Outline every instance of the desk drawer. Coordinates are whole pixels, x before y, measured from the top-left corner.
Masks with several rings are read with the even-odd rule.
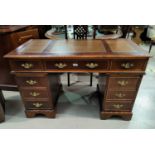
[[[109,100],[133,100],[135,96],[136,92],[137,91],[108,91],[106,99]]]
[[[91,70],[96,70],[100,69],[104,70],[108,69],[108,61],[104,60],[93,61],[89,60],[90,61],[80,61],[79,63],[80,69]]]
[[[16,77],[16,80],[19,86],[22,87],[44,87],[48,85],[48,79],[44,77],[38,77],[33,76],[29,77]]]
[[[33,101],[24,101],[24,102],[26,109],[53,109],[53,107],[52,103],[47,100],[37,100]]]
[[[89,70],[96,70],[101,69],[103,70],[108,68],[108,61],[99,60],[97,61],[93,61],[89,60],[89,61],[84,60],[82,61],[47,61],[46,64],[46,69],[47,69],[51,70],[49,69],[62,70],[74,70],[78,69]]]
[[[78,68],[78,64],[77,66],[78,63],[75,61],[47,61],[46,64],[46,69],[50,70],[51,69],[58,70],[73,69]],[[73,64],[76,64],[74,67]]]
[[[110,69],[113,70],[119,70],[126,71],[130,70],[130,71],[134,70],[138,70],[142,71],[145,70],[146,62],[148,62],[144,59],[140,60],[139,59],[135,60],[125,59],[127,60],[113,60],[111,61],[111,65]]]
[[[34,70],[38,71],[43,70],[43,66],[41,62],[39,61],[12,61],[10,62],[11,64],[12,70],[19,71],[34,71]]]
[[[109,78],[109,86],[108,86],[110,90],[136,90],[139,85],[140,79],[142,78],[138,77],[113,77]]]
[[[132,109],[133,103],[130,101],[111,101],[109,102],[105,102],[104,105],[104,110],[109,111],[131,111]]]
[[[20,91],[22,95],[23,98],[26,99],[33,99],[44,98],[48,98],[49,94],[48,96],[48,92],[47,88],[38,88],[40,89],[36,88],[38,89],[32,88],[21,88]]]

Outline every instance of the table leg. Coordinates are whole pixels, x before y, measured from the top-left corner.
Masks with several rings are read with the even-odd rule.
[[[4,110],[5,110],[5,101],[1,88],[0,90],[0,102]]]
[[[0,122],[3,122],[5,119],[4,109],[5,107],[5,100],[1,89],[0,92]]]
[[[92,86],[93,78],[93,73],[90,73],[90,86]]]

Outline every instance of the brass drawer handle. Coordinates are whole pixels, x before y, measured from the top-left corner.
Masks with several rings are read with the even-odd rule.
[[[34,92],[30,92],[30,95],[34,97],[36,97],[40,95],[40,93]]]
[[[27,80],[26,83],[30,85],[35,85],[37,82],[38,81],[32,80]]]
[[[125,94],[119,93],[114,95],[117,97],[122,98],[126,96]]]
[[[97,63],[87,63],[86,66],[91,69],[93,69],[99,66],[98,65]]]
[[[37,108],[39,108],[43,106],[43,104],[36,102],[38,103],[33,103],[33,105]]]
[[[114,104],[113,107],[117,109],[119,109],[123,107],[123,105],[121,104]]]
[[[121,66],[122,67],[126,69],[129,69],[135,66],[134,65],[133,63],[126,62],[128,63],[122,63]]]
[[[116,82],[121,86],[126,86],[128,83],[128,81],[123,80],[121,81]]]
[[[28,63],[21,64],[22,67],[26,69],[29,69],[33,67],[33,64],[29,63]]]
[[[56,63],[55,66],[59,68],[60,69],[61,69],[67,66],[67,64],[63,63]]]

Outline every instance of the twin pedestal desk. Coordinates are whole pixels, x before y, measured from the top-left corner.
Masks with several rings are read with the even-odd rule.
[[[56,103],[61,89],[61,85],[59,77],[62,72],[87,72],[92,73],[96,72],[99,73],[98,83],[97,87],[100,106],[100,115],[101,119],[106,119],[112,116],[121,116],[125,120],[130,120],[132,116],[132,110],[137,93],[149,58],[150,56],[142,49],[130,40],[125,39],[107,40],[49,40],[33,39],[35,40],[30,40],[4,56],[9,60],[11,68],[11,73],[15,75],[16,81],[25,106],[25,112],[27,117],[33,117],[38,114],[42,114],[53,119],[56,114]]]

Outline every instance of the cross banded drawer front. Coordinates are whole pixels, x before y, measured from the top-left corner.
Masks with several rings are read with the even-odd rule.
[[[16,77],[16,80],[18,84],[19,85],[23,87],[43,87],[47,85],[47,78],[41,77]]]
[[[146,60],[143,60],[143,59],[141,60],[112,60],[111,64],[111,68],[109,69],[114,70],[122,70],[126,71],[133,70],[137,70],[141,71],[145,70],[146,61],[145,63]]]
[[[134,91],[108,91],[106,99],[109,100],[114,100],[112,99],[117,100],[133,100],[135,96],[136,92]]]
[[[122,101],[116,102],[118,101],[113,101],[115,102],[106,102],[104,106],[104,109],[108,111],[131,111],[132,109],[132,102]]]
[[[101,61],[102,60],[98,61],[84,61],[86,60],[82,61],[78,61],[74,60],[76,61],[47,61],[46,64],[46,69],[48,70],[52,69],[57,70],[74,70],[76,71],[78,69],[90,70],[101,69],[103,70],[108,68],[108,62],[103,60]]]
[[[73,63],[75,64],[76,63],[77,64],[76,60],[75,62],[69,61],[47,61],[46,64],[46,69],[49,70],[51,69],[58,70],[73,69],[74,68]]]
[[[136,90],[139,84],[140,78],[141,77],[131,77],[127,78],[123,77],[122,78],[118,77],[112,77],[111,79],[110,77],[109,84],[109,89],[112,90]]]
[[[52,109],[53,107],[54,106],[50,103],[52,102],[46,101],[42,101],[38,100],[36,101],[26,101],[24,102],[26,109]]]
[[[79,61],[79,62],[80,69],[91,70],[97,70],[101,69],[104,70],[108,69],[108,61],[104,60],[93,61],[89,60],[90,61]]]
[[[41,70],[43,69],[42,64],[41,62],[37,61],[12,61],[11,64],[12,70],[23,71],[33,71],[31,70],[35,71],[36,69],[36,71]]]
[[[23,98],[27,99],[25,98],[31,98],[35,99],[40,98],[48,98],[48,90],[45,88],[34,89],[30,89],[22,88],[21,91],[20,91],[23,97]]]

